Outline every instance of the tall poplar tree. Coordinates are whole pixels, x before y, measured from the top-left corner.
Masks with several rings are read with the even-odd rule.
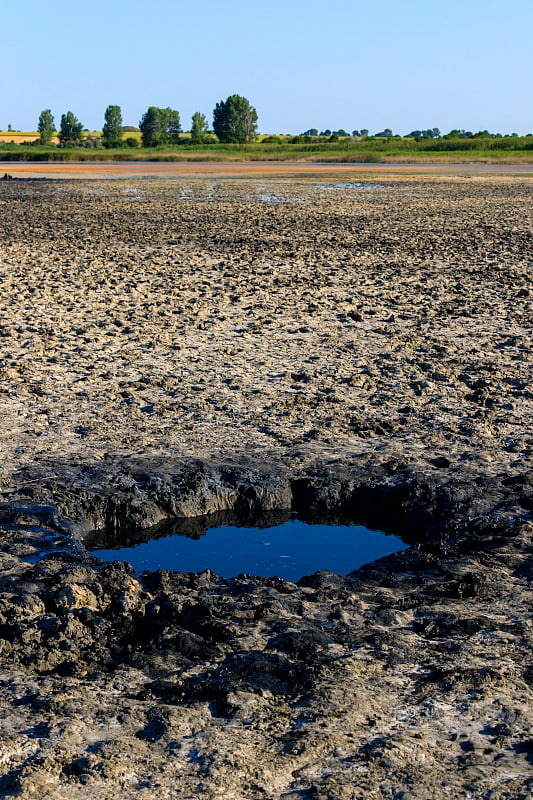
[[[121,109],[119,105],[110,105],[106,108],[105,115],[105,120],[102,132],[103,145],[108,148],[118,147],[121,143],[123,130],[123,125]]]
[[[191,141],[196,144],[203,142],[208,131],[208,123],[205,115],[199,112],[195,112],[192,117]]]
[[[55,121],[50,109],[44,109],[39,116],[38,128],[39,134],[39,143],[42,145],[49,145],[55,132]]]

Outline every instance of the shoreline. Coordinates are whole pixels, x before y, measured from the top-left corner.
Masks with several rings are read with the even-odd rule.
[[[7,174],[14,178],[23,177],[86,178],[179,177],[190,176],[248,176],[259,175],[292,176],[349,174],[364,175],[388,174],[393,175],[422,175],[477,176],[513,175],[533,176],[533,164],[496,162],[492,163],[416,163],[379,163],[261,162],[195,162],[191,161],[177,162],[145,162],[141,161],[123,162],[0,162],[0,175]]]

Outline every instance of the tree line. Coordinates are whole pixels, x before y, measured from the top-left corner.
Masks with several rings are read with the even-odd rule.
[[[128,131],[140,131],[142,147],[151,147],[190,143],[197,145],[218,141],[225,143],[247,143],[255,140],[257,133],[257,112],[247,98],[234,94],[216,104],[210,129],[206,115],[198,111],[192,115],[190,136],[182,137],[180,113],[176,109],[150,106],[139,121],[139,128],[124,127],[120,105],[110,105],[106,108],[101,136],[84,136],[85,128],[71,110],[61,116],[60,126],[58,130],[50,108],[41,112],[38,123],[39,138],[37,144],[49,146],[57,133],[60,147],[83,146],[103,146],[109,148],[126,146],[137,147],[140,143],[136,136],[128,136]],[[429,146],[432,139],[442,149],[448,140],[463,140],[466,149],[478,139],[509,140],[519,136],[515,133],[507,134],[491,133],[487,130],[475,132],[456,128],[445,134],[435,127],[430,129],[416,129],[405,135],[395,134],[390,127],[372,134],[367,128],[355,129],[350,132],[342,128],[336,130],[311,128],[298,135],[270,136],[265,139],[265,143],[309,143],[334,142],[341,139],[409,139],[424,142]],[[495,142],[491,146],[497,147],[499,143]],[[10,124],[7,130],[13,130]]]
[[[386,128],[373,134],[366,128],[354,130],[350,133],[344,129],[333,130],[327,129],[320,131],[316,128],[311,128],[292,138],[303,140],[324,140],[334,141],[340,138],[350,137],[357,138],[392,138],[396,139],[409,138],[417,140],[427,140],[445,138],[468,139],[491,138],[518,138],[518,133],[505,134],[492,133],[485,129],[475,132],[463,129],[453,129],[447,134],[442,134],[439,128],[435,127],[431,129],[414,130],[404,135],[393,133],[392,129]],[[532,134],[527,134],[529,138]]]
[[[257,112],[247,98],[234,94],[216,104],[213,114],[212,130],[221,143],[246,143],[254,140],[257,134]],[[149,147],[179,143],[182,131],[179,110],[149,106],[139,122],[142,146]],[[109,105],[105,110],[101,141],[104,147],[111,148],[126,145],[137,146],[138,142],[135,137],[124,138],[125,132],[120,105]],[[57,131],[60,147],[81,145],[83,137],[83,125],[71,111],[67,111],[61,118]],[[56,134],[55,120],[50,109],[46,109],[41,112],[38,122],[39,144],[48,146]],[[206,116],[200,112],[195,112],[192,117],[190,141],[195,144],[203,144],[211,133]]]

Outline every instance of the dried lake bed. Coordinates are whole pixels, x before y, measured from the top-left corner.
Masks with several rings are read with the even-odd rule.
[[[0,582],[1,795],[31,798],[354,798],[527,798],[533,792],[531,471],[532,441],[531,345],[532,181],[527,176],[346,174],[328,175],[225,175],[1,182],[0,459],[2,576]],[[97,528],[114,543],[172,518],[259,520],[262,527],[283,508],[302,518],[318,515],[323,523],[364,522],[400,533],[413,547],[346,576],[323,572],[292,583],[273,578],[161,572],[140,576],[124,565],[104,564],[88,555],[83,540]]]

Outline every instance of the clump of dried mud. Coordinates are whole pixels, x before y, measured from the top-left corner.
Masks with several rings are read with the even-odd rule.
[[[192,180],[6,183],[0,187],[2,279],[1,359],[0,686],[4,712],[0,727],[0,796],[31,798],[286,798],[331,799],[528,798],[533,790],[531,474],[531,183],[524,179],[404,179],[380,183],[307,180]],[[114,539],[166,519],[232,511],[240,520],[256,519],[282,507],[328,519],[351,517],[399,529],[414,547],[347,576],[319,573],[292,584],[277,579],[163,572],[138,576],[123,564],[104,565],[87,554],[83,538],[95,527]]]

